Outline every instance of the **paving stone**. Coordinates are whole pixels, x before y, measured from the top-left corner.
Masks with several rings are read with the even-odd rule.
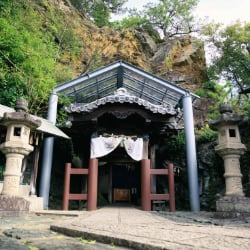
[[[218,218],[213,213],[205,212],[199,212],[195,213],[191,212],[181,211],[174,213],[164,211],[156,212],[145,212],[135,208],[129,207],[106,207],[90,212],[84,211],[72,214],[71,216],[60,211],[41,211],[38,215],[32,214],[26,216],[7,218],[0,218],[0,250],[32,249],[56,250],[86,249],[93,250],[102,249],[106,250],[111,249],[123,250],[134,249],[152,250],[163,249],[205,249],[234,250],[250,249],[250,221],[249,217]]]
[[[71,236],[77,236],[90,237],[99,241],[107,243],[113,241],[116,245],[120,245],[134,249],[150,249],[154,250],[161,249],[231,249],[250,249],[250,232],[249,223],[241,219],[216,219],[212,213],[204,213],[178,212],[174,213],[162,212],[146,212],[132,208],[111,208],[106,207],[96,211],[88,212],[88,217],[86,214],[80,215],[78,219],[74,219],[67,223],[52,224],[51,228],[56,231]]]
[[[3,250],[26,250],[30,249],[28,247],[23,245],[24,244],[19,243],[14,240],[12,240],[5,236],[0,235],[0,249]]]
[[[86,240],[82,238],[70,237],[54,232],[50,230],[50,225],[55,222],[61,222],[69,219],[69,217],[61,215],[59,210],[58,215],[48,213],[45,215],[37,215],[33,214],[26,216],[20,217],[14,217],[0,218],[0,250],[28,250],[32,249],[41,250],[83,250],[96,250],[98,249],[109,250],[114,248],[114,246],[110,244],[104,244],[91,240]],[[117,248],[115,249],[122,250],[126,250],[126,248]]]

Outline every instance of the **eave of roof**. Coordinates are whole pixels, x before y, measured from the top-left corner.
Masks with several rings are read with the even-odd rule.
[[[145,108],[153,113],[158,113],[163,115],[167,114],[171,115],[175,115],[177,114],[176,109],[174,109],[172,105],[167,103],[160,105],[156,105],[142,99],[136,96],[129,94],[125,88],[120,88],[112,95],[110,95],[94,101],[90,103],[73,103],[68,107],[65,108],[68,113],[72,113],[76,112],[78,113],[83,112],[87,112],[87,113],[91,112],[99,107],[108,103],[123,103],[136,104]]]

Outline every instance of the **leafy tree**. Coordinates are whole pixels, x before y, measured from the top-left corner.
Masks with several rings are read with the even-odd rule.
[[[134,28],[143,27],[148,24],[148,20],[144,17],[140,17],[139,15],[134,15],[132,16],[126,17],[121,20],[112,22],[111,25],[113,28],[123,30],[131,28]]]
[[[79,10],[86,14],[91,18],[92,18],[95,23],[98,27],[102,27],[108,25],[109,23],[111,13],[116,13],[122,10],[122,6],[128,1],[126,0],[102,0],[104,1],[98,0],[89,1],[85,0],[70,0],[73,6],[74,6]]]
[[[227,27],[219,32],[220,36],[214,43],[218,51],[217,55],[214,59],[213,63],[216,68],[217,74],[222,74],[225,79],[231,82],[231,84],[241,92],[245,90],[250,84],[250,23],[243,25],[239,23],[235,24]]]
[[[250,87],[250,23],[243,24],[238,22],[234,24],[224,27],[217,24],[209,24],[204,28],[203,32],[206,36],[207,41],[213,46],[213,56],[211,61],[211,65],[209,71],[213,73],[213,77],[218,83],[220,78],[224,79],[227,82],[228,98],[237,98],[240,105],[242,109],[247,111],[249,106],[249,99],[247,93]]]
[[[158,4],[150,3],[145,6],[143,11],[139,14],[145,16],[149,22],[151,24],[164,35],[165,38],[172,37],[172,36],[188,34],[196,31],[195,23],[194,21],[194,17],[192,14],[192,10],[198,5],[198,0],[160,0]]]

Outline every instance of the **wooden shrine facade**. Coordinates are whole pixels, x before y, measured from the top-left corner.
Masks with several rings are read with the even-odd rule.
[[[193,179],[190,192],[191,202],[191,211],[199,210],[198,185],[194,184],[198,182],[196,160],[194,144],[192,104],[198,97],[184,89],[139,69],[125,62],[117,62],[66,83],[59,85],[55,88],[55,93],[51,96],[49,112],[51,119],[55,119],[56,110],[57,94],[64,95],[71,99],[71,104],[65,109],[68,114],[67,126],[64,130],[72,139],[74,150],[83,160],[83,168],[87,168],[88,179],[85,186],[87,205],[89,211],[97,208],[97,194],[101,192],[109,203],[123,201],[134,202],[145,210],[151,210],[151,200],[169,200],[169,194],[156,195],[156,180],[154,176],[158,174],[167,174],[166,169],[161,172],[155,161],[155,147],[183,128],[177,123],[184,117],[184,121],[189,145],[190,155],[188,164],[193,166],[189,177]],[[45,176],[41,182],[45,185],[49,178]],[[45,191],[42,196],[46,199],[48,195]],[[45,173],[48,164],[42,167]],[[69,192],[67,191],[67,199],[70,200]],[[51,147],[50,141],[47,147]]]
[[[174,118],[176,113],[171,105],[156,105],[137,97],[130,95],[125,88],[120,88],[113,94],[88,104],[72,104],[66,108],[71,126],[67,132],[72,138],[76,148],[83,151],[78,153],[86,159],[90,158],[88,169],[85,174],[89,175],[86,194],[79,194],[78,196],[69,193],[68,174],[65,180],[67,192],[65,190],[63,210],[68,208],[68,200],[80,199],[87,200],[87,206],[88,210],[94,210],[97,206],[97,193],[104,195],[109,203],[125,201],[136,204],[141,206],[143,210],[151,210],[151,201],[160,200],[171,200],[171,211],[174,211],[174,203],[173,170],[169,176],[171,185],[169,186],[170,194],[156,194],[156,180],[155,175],[160,174],[166,174],[166,184],[168,181],[168,170],[166,165],[165,172],[156,169],[154,155],[155,144],[162,140],[175,133],[178,128]],[[120,172],[123,166],[133,168],[134,173],[137,177],[131,176],[126,180],[118,174],[114,177],[116,171]],[[97,172],[104,172],[108,172],[106,178]],[[128,174],[123,169],[124,175]],[[98,167],[98,161],[102,165]],[[69,171],[81,171],[72,169]],[[85,145],[85,149],[83,150],[83,145]]]

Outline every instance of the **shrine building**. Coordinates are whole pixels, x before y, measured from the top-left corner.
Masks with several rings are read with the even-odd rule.
[[[89,160],[81,168],[85,169],[87,180],[85,184],[85,190],[86,194],[82,196],[87,202],[87,210],[93,210],[97,208],[97,194],[101,194],[110,203],[125,201],[140,203],[142,210],[151,210],[152,201],[169,198],[165,195],[157,194],[155,175],[165,173],[164,169],[169,166],[157,166],[155,159],[155,150],[167,140],[184,128],[186,141],[186,151],[190,207],[192,211],[199,211],[199,192],[193,116],[193,104],[198,96],[179,86],[142,70],[124,61],[118,61],[55,87],[49,101],[48,120],[55,124],[57,113],[58,96],[65,96],[69,98],[71,104],[65,107],[67,114],[66,128],[62,130],[72,139],[74,150],[82,159]],[[45,143],[40,184],[40,194],[44,199],[44,207],[48,209],[48,202],[54,138],[45,138]],[[157,172],[155,169],[162,169]]]

